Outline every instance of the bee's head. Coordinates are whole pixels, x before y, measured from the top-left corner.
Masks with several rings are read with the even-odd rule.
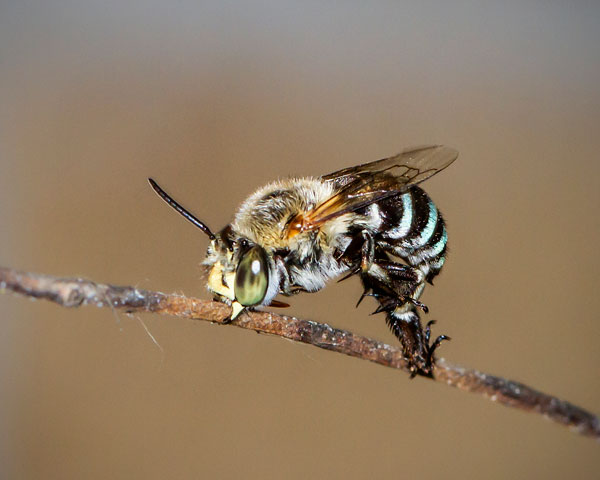
[[[174,200],[152,179],[148,179],[152,187],[161,198],[188,220],[203,231],[211,241],[203,264],[209,268],[208,281],[208,290],[218,299],[232,305],[232,320],[236,317],[247,307],[269,303],[278,292],[278,274],[273,261],[262,246],[252,243],[241,235],[235,233],[230,225],[215,235],[208,227]],[[270,282],[271,277],[274,281]]]
[[[276,282],[270,282],[272,267],[269,257],[263,247],[252,243],[243,237],[239,237],[232,231],[231,226],[227,226],[215,236],[208,247],[206,259],[203,263],[209,268],[207,287],[220,300],[231,304],[233,308],[232,319],[238,316],[245,307],[267,304],[277,293],[273,287]]]

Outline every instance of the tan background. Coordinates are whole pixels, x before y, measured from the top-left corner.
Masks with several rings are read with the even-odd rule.
[[[600,9],[597,2],[500,2],[484,8],[477,2],[372,3],[348,2],[249,3],[153,2],[2,2],[0,6],[0,265],[206,297],[198,266],[208,240],[164,205],[149,189],[145,178],[152,174],[178,199],[216,230],[228,222],[238,203],[256,187],[279,176],[320,174],[392,154],[407,145],[437,142],[460,149],[460,161],[425,185],[448,219],[452,254],[437,284],[423,296],[439,324],[435,331],[454,337],[441,351],[448,360],[523,381],[600,413],[600,301],[599,288],[600,194]],[[0,296],[0,446],[2,479],[191,478],[597,478],[600,461],[599,445],[535,416],[504,408],[472,395],[343,356],[238,329],[155,316],[129,316],[91,308],[69,310],[12,296]],[[374,301],[353,309],[361,287],[356,280],[294,298],[290,314],[323,321],[392,342],[382,316],[369,317]],[[160,345],[159,349],[145,332],[142,321]]]

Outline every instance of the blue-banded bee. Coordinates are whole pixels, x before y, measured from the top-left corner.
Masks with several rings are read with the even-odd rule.
[[[426,282],[432,283],[444,265],[447,247],[447,235],[445,223],[438,209],[425,192],[417,185],[449,166],[459,156],[455,150],[444,146],[426,146],[408,149],[392,157],[345,169],[319,177],[291,178],[273,182],[259,189],[244,201],[235,215],[233,222],[215,234],[202,222],[178,204],[150,178],[149,183],[166,202],[208,235],[210,242],[204,262],[208,270],[208,289],[215,298],[232,306],[231,321],[245,309],[260,306],[286,306],[274,299],[279,293],[287,296],[301,292],[314,292],[323,288],[329,280],[345,274],[342,279],[358,274],[364,287],[359,303],[366,296],[374,296],[380,304],[375,312],[385,312],[388,325],[401,342],[413,374],[431,375],[434,349],[447,337],[442,335],[430,344],[430,323],[423,330],[418,312],[428,308],[418,301]]]

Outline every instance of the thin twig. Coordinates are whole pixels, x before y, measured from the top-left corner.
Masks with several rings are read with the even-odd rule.
[[[124,310],[129,313],[138,312],[150,312],[192,319],[223,323],[230,316],[231,308],[222,303],[160,293],[129,287],[114,286],[81,279],[68,279],[19,271],[0,267],[0,292],[10,291],[31,297],[47,299],[65,307],[76,307],[87,304]],[[495,402],[528,411],[539,413],[554,421],[569,427],[581,434],[600,439],[600,419],[591,413],[570,403],[540,392],[520,383],[450,364],[439,358],[434,368],[433,379],[466,391],[478,393]],[[401,349],[346,331],[334,328],[324,324],[266,312],[251,312],[241,316],[231,325],[279,336],[370,361],[386,366],[410,372]]]

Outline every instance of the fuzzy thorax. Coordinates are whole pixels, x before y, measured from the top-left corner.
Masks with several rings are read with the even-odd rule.
[[[234,230],[251,241],[271,250],[293,247],[294,239],[289,239],[284,234],[288,221],[299,213],[309,212],[317,205],[331,197],[334,193],[333,186],[317,178],[308,177],[304,178],[289,178],[270,183],[254,192],[241,206],[235,216],[232,226]]]

